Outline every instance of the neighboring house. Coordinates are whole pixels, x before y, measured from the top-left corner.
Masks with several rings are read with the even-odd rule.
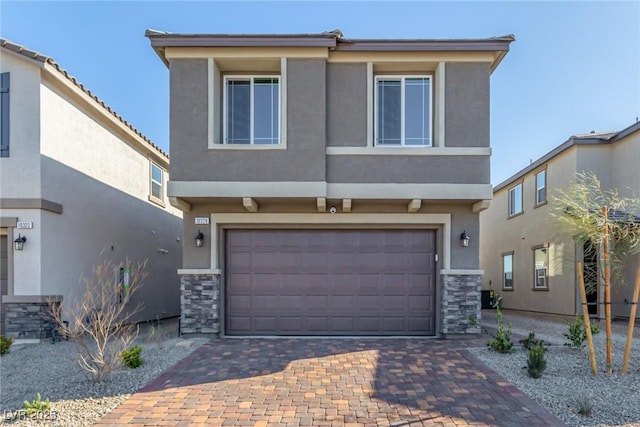
[[[575,263],[579,261],[585,265],[585,278],[602,277],[597,272],[600,267],[598,250],[590,245],[577,245],[570,236],[563,234],[549,214],[552,205],[549,200],[557,189],[565,189],[575,178],[577,173],[592,172],[596,174],[604,189],[616,189],[624,197],[640,197],[640,122],[636,123],[621,131],[576,135],[494,188],[494,199],[489,209],[481,213],[481,266],[484,270],[483,289],[495,291],[502,296],[502,306],[511,309],[567,315],[582,314]],[[629,317],[633,287],[637,262],[630,262],[625,275],[626,286],[615,283],[612,287],[612,312],[614,316]],[[603,317],[603,288],[600,282],[596,291],[588,295],[589,308],[592,314]],[[639,215],[638,211],[627,214]]]
[[[47,300],[51,298],[71,303],[82,293],[81,275],[91,276],[94,265],[108,259],[118,267],[127,257],[134,261],[148,259],[148,279],[131,303],[143,302],[145,308],[135,320],[155,319],[179,315],[179,280],[175,273],[180,264],[182,227],[181,212],[170,206],[166,199],[169,157],[58,65],[53,59],[6,40],[0,39],[1,94],[0,233],[3,334],[14,337],[41,338],[51,333],[47,312]],[[22,250],[15,250],[14,240],[26,237]],[[114,271],[114,287],[118,280],[118,271]]]
[[[171,179],[168,185],[169,200],[184,211],[183,265],[179,272],[182,282],[182,332],[242,335],[447,335],[479,332],[481,270],[479,266],[479,214],[492,197],[490,178],[489,96],[490,75],[506,54],[514,36],[472,40],[346,40],[339,31],[301,35],[240,35],[174,34],[147,30],[151,44],[170,71],[170,115]],[[461,245],[461,234],[471,237],[467,247]]]

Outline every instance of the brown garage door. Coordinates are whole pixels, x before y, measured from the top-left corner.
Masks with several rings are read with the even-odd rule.
[[[226,234],[226,333],[230,335],[435,335],[435,230],[228,230]]]

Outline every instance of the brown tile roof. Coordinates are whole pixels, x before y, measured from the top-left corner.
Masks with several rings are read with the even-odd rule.
[[[133,132],[163,156],[169,158],[168,154],[155,144],[102,100],[99,98],[67,71],[60,66],[53,58],[32,50],[24,46],[0,37],[0,46],[5,49],[22,55],[32,60],[51,65],[54,69],[74,85],[80,89],[96,103]]]

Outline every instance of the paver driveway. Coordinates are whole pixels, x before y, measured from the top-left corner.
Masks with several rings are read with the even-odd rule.
[[[437,425],[546,426],[564,424],[497,374],[486,367],[463,349],[468,345],[485,345],[476,340],[444,341],[429,339],[220,339],[207,343],[105,416],[98,425],[208,425],[263,426],[267,425],[316,426],[396,425],[401,426]]]

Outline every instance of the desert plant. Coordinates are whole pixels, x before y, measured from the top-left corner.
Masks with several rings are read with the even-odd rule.
[[[1,335],[0,336],[0,355],[3,355],[10,352],[10,348],[14,340],[10,337],[5,337]]]
[[[586,330],[582,316],[576,314],[575,321],[566,320],[566,323],[568,327],[568,332],[562,334],[567,338],[568,342],[564,344],[566,346],[580,348],[582,348],[586,339]],[[594,322],[590,322],[592,335],[599,333],[599,329],[598,325]]]
[[[527,354],[527,371],[529,375],[533,378],[539,378],[542,374],[546,367],[546,361],[545,357],[546,351],[546,347],[542,343],[538,343],[531,346]]]
[[[519,343],[522,344],[523,348],[528,351],[529,350],[538,345],[541,345],[546,346],[546,344],[543,340],[535,338],[535,332],[529,332],[528,337],[519,340]]]
[[[497,329],[496,334],[492,336],[494,337],[488,342],[488,346],[494,351],[501,353],[508,353],[512,350],[513,346],[511,339],[511,332],[512,326],[510,322],[506,327],[502,315],[500,307],[496,305],[497,323]]]
[[[50,408],[50,403],[49,399],[42,401],[40,393],[37,393],[36,397],[33,401],[29,401],[25,400],[23,404],[25,414],[28,416],[31,416],[41,412],[48,411]]]
[[[118,268],[109,259],[94,266],[92,277],[81,277],[84,287],[74,304],[70,304],[65,314],[70,317],[68,326],[63,318],[63,311],[67,304],[49,303],[55,324],[70,338],[75,340],[78,346],[79,364],[89,378],[96,382],[102,382],[107,378],[119,361],[118,356],[128,347],[138,334],[138,328],[132,322],[132,317],[142,309],[142,304],[132,305],[131,298],[142,285],[147,275],[146,260],[133,265],[128,259],[124,262],[122,268]],[[114,283],[113,278],[116,271],[121,271],[119,283]]]
[[[141,356],[141,354],[143,347],[139,345],[135,345],[125,350],[120,353],[120,357],[124,365],[130,368],[134,369],[139,367],[144,364],[144,360]]]
[[[590,417],[592,412],[592,405],[590,397],[584,392],[579,394],[576,398],[577,413],[584,417]]]

